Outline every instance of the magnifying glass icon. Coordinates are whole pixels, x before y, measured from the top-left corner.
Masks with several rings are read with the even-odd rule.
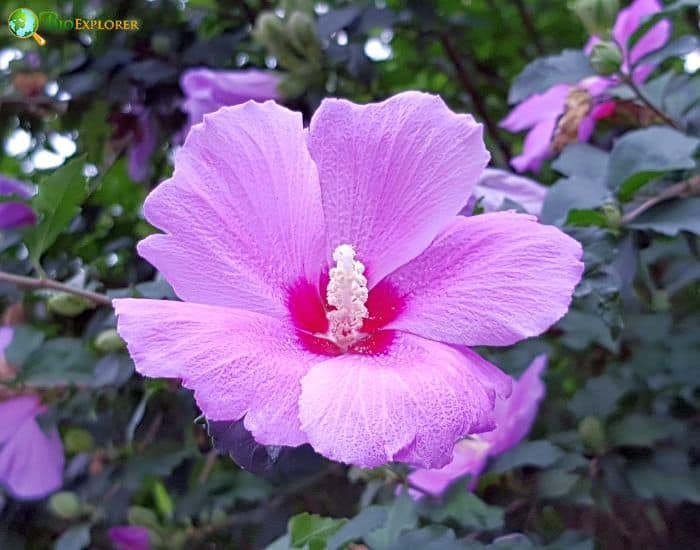
[[[11,33],[16,37],[22,39],[33,38],[39,46],[44,46],[46,43],[45,39],[37,33],[39,25],[39,20],[36,14],[31,10],[27,8],[18,8],[11,13],[8,19],[8,26]]]

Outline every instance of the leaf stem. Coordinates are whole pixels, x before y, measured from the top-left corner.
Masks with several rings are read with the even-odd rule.
[[[678,197],[691,196],[700,194],[700,175],[696,175],[687,180],[680,182],[669,187],[657,195],[651,197],[642,203],[637,207],[624,215],[621,221],[623,225],[629,223],[654,206],[662,202]]]
[[[79,296],[100,305],[111,306],[113,300],[106,295],[87,290],[76,288],[60,282],[45,277],[37,278],[22,276],[0,271],[0,282],[5,282],[14,284],[20,287],[32,290],[43,289],[48,289],[60,291]]]
[[[680,129],[680,125],[674,120],[651,102],[642,91],[630,76],[625,74],[620,73],[621,80],[632,90],[640,101],[653,112],[669,125],[676,129]]]

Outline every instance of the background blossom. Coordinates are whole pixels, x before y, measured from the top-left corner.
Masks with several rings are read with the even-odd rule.
[[[595,126],[595,121],[611,114],[610,102],[602,100],[607,89],[620,83],[618,77],[588,77],[574,86],[567,84],[558,84],[539,94],[532,95],[513,109],[500,125],[513,133],[530,129],[525,139],[522,153],[512,159],[511,164],[518,172],[533,171],[538,173],[544,160],[553,154],[552,142],[560,117],[565,113],[567,99],[574,90],[584,90],[590,97],[591,104],[579,122],[578,129],[578,141],[589,141]],[[628,75],[632,66],[645,55],[662,47],[670,38],[671,24],[666,20],[661,20],[644,33],[631,49],[628,46],[630,39],[646,17],[662,10],[657,0],[635,0],[619,13],[612,32],[613,38],[621,47],[623,54],[622,72]],[[638,84],[643,83],[654,69],[653,63],[645,63],[634,68],[630,77]],[[600,41],[600,37],[592,36],[583,50],[589,54],[594,45]]]
[[[36,220],[36,216],[30,206],[19,202],[0,202],[0,229],[8,229],[20,227],[33,224]],[[31,188],[21,182],[0,175],[0,196],[16,196],[22,198],[28,198],[32,196],[33,192]]]
[[[494,457],[516,446],[528,433],[537,415],[539,405],[545,394],[545,387],[540,378],[547,364],[546,355],[536,357],[513,386],[513,391],[509,397],[498,399],[496,403],[496,428],[492,431],[458,442],[454,448],[452,461],[441,469],[415,469],[408,478],[412,485],[435,496],[440,496],[455,480],[470,475],[469,489],[473,491],[489,457]],[[420,497],[420,491],[413,489],[412,494]]]

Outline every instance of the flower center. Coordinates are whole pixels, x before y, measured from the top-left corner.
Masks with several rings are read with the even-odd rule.
[[[326,293],[327,304],[332,307],[326,314],[329,324],[327,337],[334,342],[344,351],[362,337],[359,332],[363,324],[363,320],[367,318],[369,314],[366,304],[368,297],[367,280],[364,275],[365,267],[360,261],[355,260],[355,250],[350,244],[343,244],[336,247],[333,253],[333,259],[337,265],[329,270],[329,281]]]

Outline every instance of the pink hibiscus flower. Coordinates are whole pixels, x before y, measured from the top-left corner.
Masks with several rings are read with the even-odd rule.
[[[587,141],[592,135],[596,121],[611,115],[614,110],[611,101],[600,101],[606,89],[619,84],[618,77],[589,77],[575,85],[563,84],[555,85],[543,93],[533,95],[514,108],[508,116],[500,125],[511,132],[517,132],[529,129],[524,144],[522,153],[511,160],[511,165],[519,172],[530,170],[535,172],[539,171],[544,160],[553,155],[552,142],[559,119],[565,111],[567,99],[572,92],[578,89],[585,90],[596,101],[578,127],[578,141]],[[671,26],[668,20],[660,20],[640,38],[630,50],[629,46],[630,38],[649,15],[660,12],[661,8],[657,0],[634,0],[627,8],[620,11],[612,31],[612,38],[621,47],[623,59],[621,71],[629,76],[631,67],[644,56],[662,47],[670,37]],[[646,63],[634,66],[631,76],[635,83],[639,84],[644,82],[655,68],[653,64]],[[583,50],[588,54],[601,38],[593,36]]]
[[[541,355],[534,359],[514,386],[511,396],[507,399],[498,399],[496,403],[496,422],[497,426],[495,430],[460,441],[454,447],[452,461],[441,469],[418,469],[409,474],[409,479],[412,485],[431,495],[440,496],[457,479],[470,474],[469,490],[474,490],[479,476],[485,467],[489,457],[496,456],[516,446],[529,432],[536,417],[539,405],[545,393],[545,387],[541,380],[541,374],[547,366],[547,356]],[[419,497],[423,494],[416,490],[410,490],[413,497]]]
[[[165,232],[139,242],[139,253],[160,270],[184,302],[131,299],[114,300],[119,330],[140,373],[154,377],[174,377],[193,390],[200,409],[211,420],[240,420],[260,444],[296,446],[309,442],[317,452],[335,460],[369,467],[396,460],[424,467],[441,467],[450,460],[454,443],[465,435],[494,429],[494,398],[510,394],[510,378],[465,346],[510,344],[543,332],[566,313],[582,271],[580,244],[555,228],[538,224],[533,216],[504,212],[469,217],[457,216],[488,160],[481,128],[470,115],[452,113],[438,96],[407,91],[378,104],[358,105],[339,99],[324,99],[305,131],[301,116],[270,101],[223,108],[193,128],[175,160],[174,176],[153,191],[144,205],[145,218]]]

